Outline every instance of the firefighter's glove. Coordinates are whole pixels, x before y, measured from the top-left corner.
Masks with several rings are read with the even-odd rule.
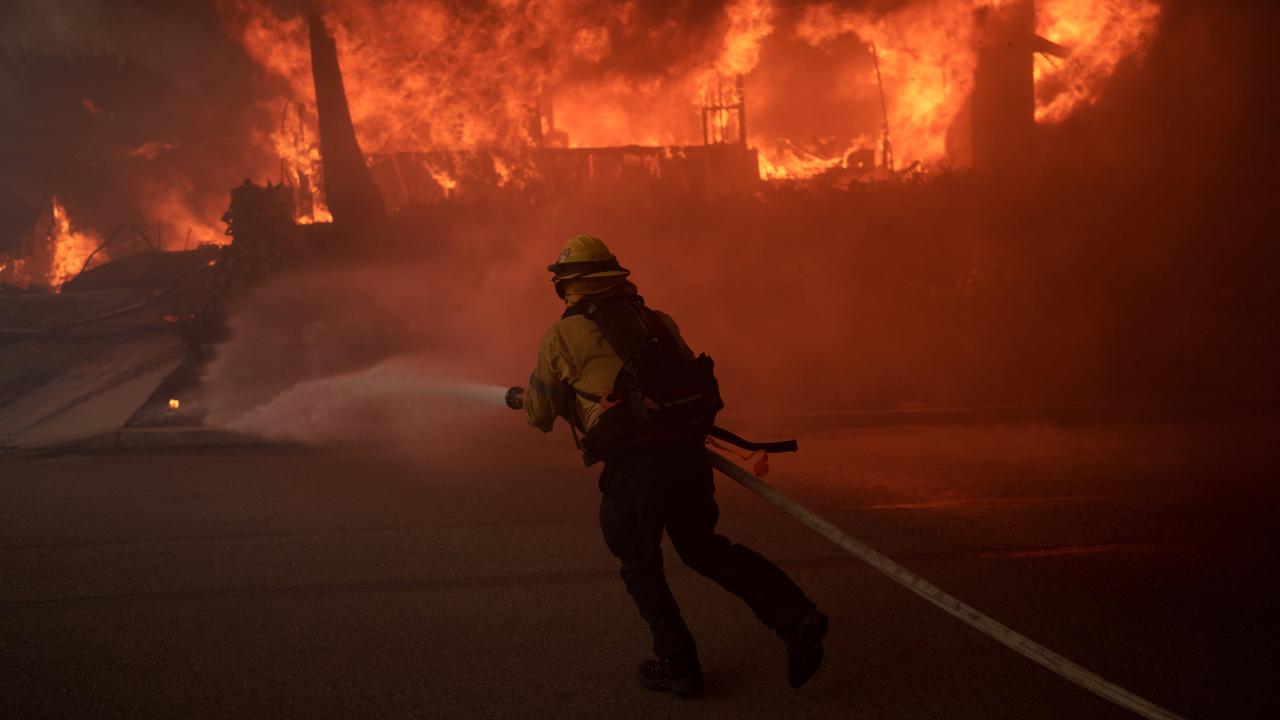
[[[514,410],[518,410],[523,409],[524,403],[525,389],[521,387],[512,387],[506,392],[505,401],[507,406]]]

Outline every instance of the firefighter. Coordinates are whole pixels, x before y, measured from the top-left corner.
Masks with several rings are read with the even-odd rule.
[[[530,424],[549,433],[557,416],[568,421],[588,465],[602,460],[600,522],[608,549],[621,561],[621,578],[652,633],[655,658],[639,665],[637,678],[645,688],[689,697],[698,694],[704,685],[695,642],[664,577],[661,541],[664,530],[683,563],[744,600],[759,619],[782,639],[787,650],[789,684],[797,689],[815,673],[822,659],[827,618],[784,572],[761,555],[714,532],[718,517],[712,471],[703,442],[710,422],[720,404],[709,357],[694,357],[671,317],[646,307],[613,253],[597,237],[582,235],[569,239],[548,271],[567,312],[545,333],[528,388],[511,388],[508,404],[525,410]]]

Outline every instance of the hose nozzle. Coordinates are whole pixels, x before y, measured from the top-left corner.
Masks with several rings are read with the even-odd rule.
[[[514,410],[519,410],[524,408],[524,398],[525,390],[521,387],[512,387],[507,390],[505,397],[506,406]]]

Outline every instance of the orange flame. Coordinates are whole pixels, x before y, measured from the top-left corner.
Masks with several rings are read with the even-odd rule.
[[[770,0],[737,0],[726,8],[729,26],[722,51],[715,65],[716,71],[725,76],[745,75],[755,69],[760,60],[761,44],[764,38],[773,32],[774,9]]]
[[[976,59],[974,52],[973,0],[933,1],[908,5],[896,11],[877,17],[862,13],[838,13],[832,4],[808,8],[797,30],[799,37],[817,46],[842,35],[854,33],[877,52],[888,106],[888,123],[896,155],[903,165],[911,162],[940,163],[946,159],[946,135],[971,92]],[[873,89],[878,82],[873,69],[869,69],[865,82]]]
[[[851,32],[878,50],[888,107],[890,132],[896,153],[903,165],[915,161],[934,166],[948,164],[947,138],[973,88],[973,76],[976,66],[974,10],[986,6],[999,6],[1002,0],[923,0],[882,15],[838,11],[832,4],[808,7],[797,29],[798,36],[817,47]],[[1094,101],[1121,60],[1144,50],[1153,36],[1160,11],[1154,0],[1043,0],[1038,3],[1037,33],[1072,50],[1065,62],[1038,56],[1036,63],[1036,119],[1041,122],[1059,122],[1081,106]],[[868,73],[867,83],[876,83],[874,72]]]
[[[52,200],[51,215],[52,221],[50,226],[48,242],[52,250],[51,262],[46,282],[59,293],[65,283],[80,273],[91,255],[101,245],[101,239],[95,234],[75,230],[65,208],[55,196]]]
[[[1038,55],[1035,70],[1037,97],[1036,118],[1038,122],[1051,123],[1063,120],[1079,107],[1096,101],[1100,87],[1124,58],[1140,54],[1151,42],[1161,10],[1154,0],[1107,0],[1103,2],[1084,0],[1043,0],[1038,5],[1038,33],[1073,50],[1072,55],[1061,62]]]
[[[649,76],[619,75],[603,65],[614,51],[612,28],[633,24],[638,10],[634,3],[596,6],[570,2],[481,4],[463,9],[443,3],[414,0],[330,3],[323,16],[337,40],[351,112],[363,149],[370,154],[431,150],[502,149],[512,159],[528,158],[538,123],[566,134],[569,147],[636,144],[668,145],[700,140],[697,106],[708,77],[748,73],[759,62],[762,40],[773,31],[771,0],[735,0],[726,9],[723,41],[713,56],[684,58]],[[301,18],[280,18],[264,0],[221,0],[222,13],[252,59],[289,86],[289,98],[315,114],[306,25]],[[289,164],[310,169],[307,147],[293,147],[274,136],[276,152]]]
[[[283,180],[293,188],[296,211],[295,221],[301,224],[332,221],[332,216],[322,195],[322,159],[318,145],[309,139],[299,111],[296,126],[292,123],[282,123],[282,127],[271,135],[273,146],[282,164]],[[291,103],[286,106],[286,110],[295,106]]]
[[[295,218],[295,222],[305,225],[321,222],[332,222],[333,218],[332,214],[322,200],[317,199],[315,205],[309,213],[300,213]]]
[[[432,166],[428,164],[424,164],[424,168],[447,195],[457,188],[458,183],[447,171]]]
[[[514,139],[527,139],[530,110],[520,98],[537,97],[542,73],[519,55],[536,36],[549,36],[548,17],[539,18],[537,9],[509,4],[482,6],[470,12],[454,14],[442,5],[408,0],[392,0],[380,3],[333,3],[324,16],[338,44],[351,112],[365,152],[382,153],[443,147],[509,146]],[[261,0],[222,3],[252,59],[287,81],[293,97],[311,111],[314,103],[306,25],[301,18],[281,19]],[[523,38],[514,32],[521,24],[526,27]]]
[[[56,195],[49,200],[49,209],[35,224],[19,256],[6,258],[0,262],[0,282],[23,287],[48,287],[60,293],[65,284],[84,270],[111,261],[113,248],[105,247],[101,235],[74,222],[64,201]],[[148,194],[152,201],[149,213],[162,224],[166,223],[173,227],[189,227],[191,232],[187,238],[164,238],[162,242],[171,249],[179,249],[183,243],[210,242],[225,242],[225,238],[198,219],[187,205],[182,193],[175,188],[170,191]],[[150,242],[155,243],[157,237],[150,237]]]
[[[795,180],[811,178],[824,172],[840,166],[839,159],[827,159],[800,155],[782,150],[777,150],[769,153],[761,153],[758,160],[761,177],[770,180]]]
[[[150,225],[169,227],[169,232],[161,237],[152,239],[157,249],[172,251],[193,249],[201,244],[226,245],[231,239],[222,231],[206,219],[217,216],[216,206],[196,208],[192,205],[194,185],[185,186],[148,184],[141,189],[146,201],[146,211]],[[211,201],[221,201],[221,197],[214,197]]]
[[[948,139],[969,102],[977,60],[976,10],[1004,5],[1010,0],[913,0],[881,13],[849,11],[833,3],[812,4],[797,12],[780,12],[772,0],[730,0],[704,46],[652,65],[649,71],[624,70],[626,43],[644,18],[636,3],[594,4],[564,0],[462,4],[423,0],[351,0],[323,3],[325,19],[338,44],[352,116],[364,151],[374,154],[435,150],[501,150],[503,159],[493,173],[503,179],[535,175],[532,149],[540,135],[549,144],[573,147],[637,144],[674,145],[700,141],[698,106],[708,89],[752,72],[773,53],[769,38],[798,39],[820,49],[840,37],[855,36],[869,46],[866,58],[849,61],[870,103],[880,104],[869,48],[875,46],[883,78],[888,124],[898,168],[918,162],[928,168],[950,165]],[[1123,59],[1141,54],[1151,40],[1160,11],[1156,0],[1039,0],[1038,33],[1072,50],[1069,59],[1036,59],[1036,120],[1056,123],[1095,100]],[[220,11],[252,59],[288,86],[287,98],[308,117],[315,115],[306,23],[300,17],[280,18],[269,0],[219,0]],[[761,166],[765,178],[807,178],[843,163],[841,156],[815,157],[787,151],[781,138],[752,135],[748,140],[762,149]],[[319,153],[303,131],[280,131],[269,135],[291,183],[319,198]],[[327,219],[327,211],[320,201],[299,203],[299,221]],[[427,169],[447,193],[463,179]],[[879,138],[864,138],[842,152],[880,146]],[[851,127],[850,135],[871,130]]]

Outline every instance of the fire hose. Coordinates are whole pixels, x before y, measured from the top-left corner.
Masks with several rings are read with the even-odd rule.
[[[713,468],[773,504],[804,525],[880,572],[976,630],[1081,687],[1144,718],[1151,720],[1183,720],[1181,717],[1127,690],[1020,634],[942,590],[829,522],[718,453],[707,450]]]
[[[981,633],[1092,693],[1149,720],[1185,720],[1179,716],[1075,663],[1004,625],[946,592],[839,528],[717,452],[708,449],[707,454],[713,468],[779,508],[804,525],[878,571]],[[513,387],[505,395],[506,404],[513,409],[523,408],[523,388]],[[794,442],[775,444],[788,445],[794,450]],[[757,467],[768,467],[763,461]]]

